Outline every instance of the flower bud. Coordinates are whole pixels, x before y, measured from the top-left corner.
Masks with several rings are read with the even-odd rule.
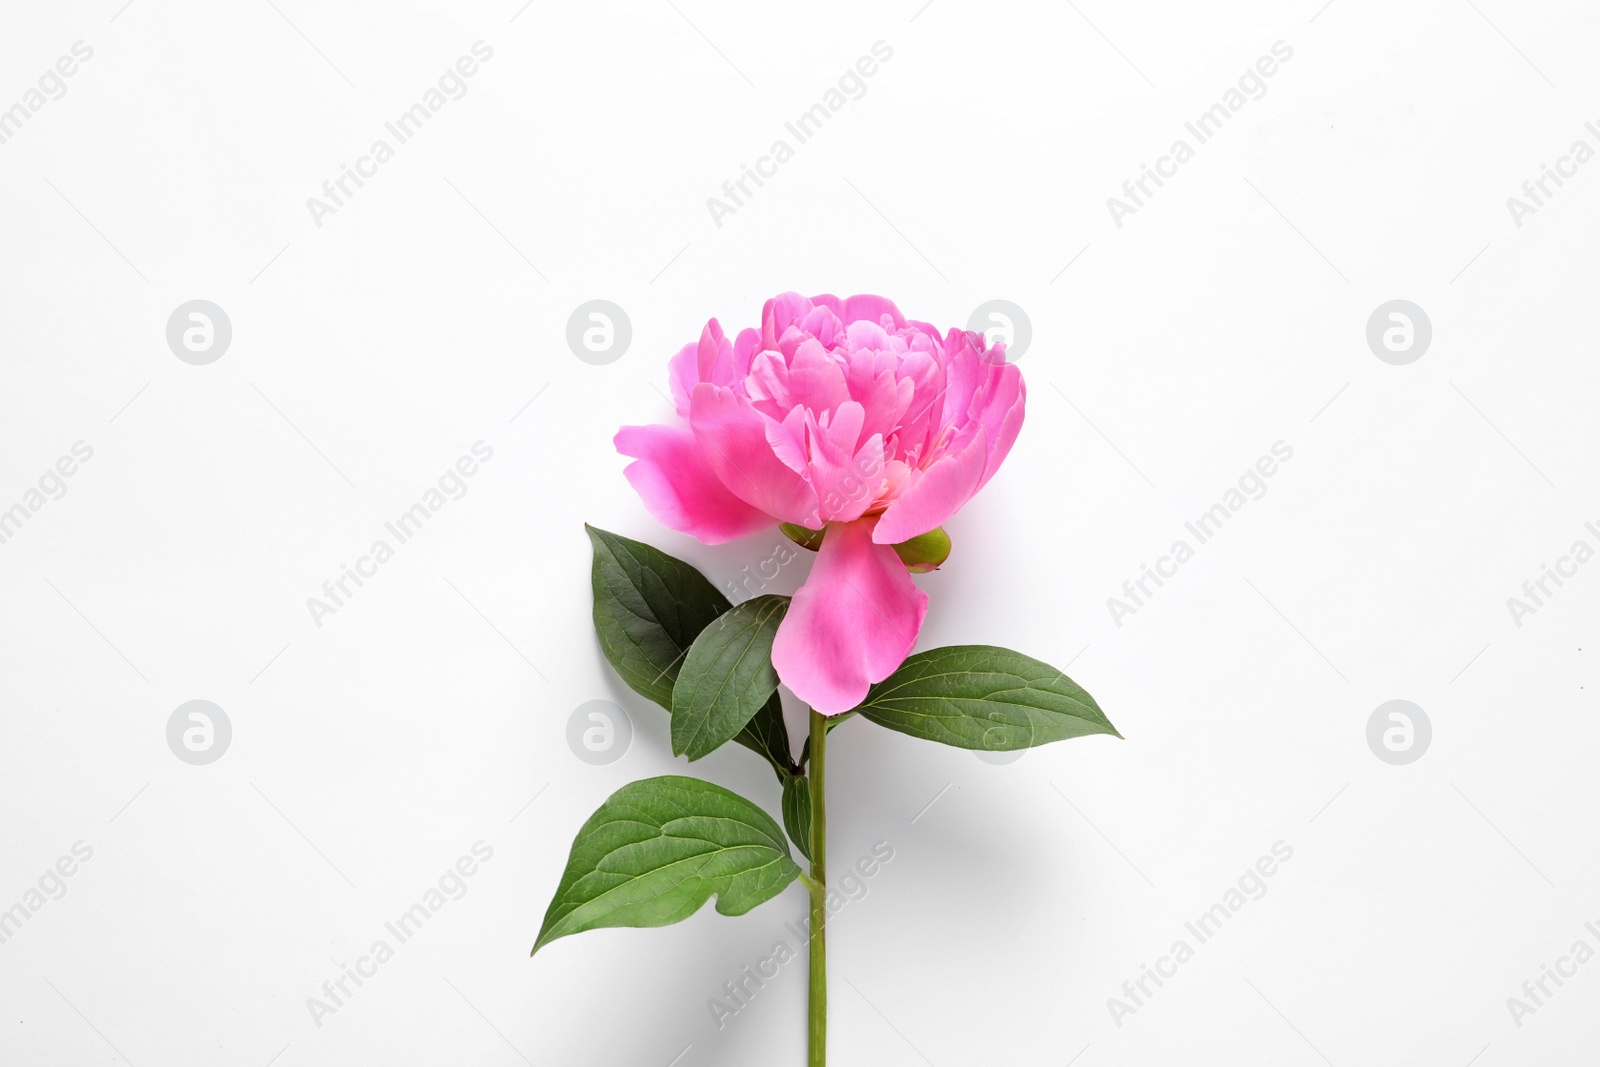
[[[912,573],[925,573],[935,570],[948,559],[953,544],[944,529],[940,527],[893,546],[894,550]]]

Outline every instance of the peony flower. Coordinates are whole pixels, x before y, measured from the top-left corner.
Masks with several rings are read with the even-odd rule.
[[[871,685],[892,673],[911,652],[929,604],[895,546],[937,530],[993,476],[1019,434],[1026,395],[1019,369],[1005,362],[1003,344],[989,345],[982,334],[953,329],[942,336],[932,325],[906,319],[890,300],[875,296],[805,298],[791,292],[765,303],[759,330],[744,329],[730,342],[715,319],[671,360],[669,374],[675,407],[684,424],[622,427],[614,439],[619,452],[635,459],[624,472],[651,512],[667,526],[712,545],[782,523],[809,548],[805,530],[823,532],[812,572],[794,597],[774,641],[772,658],[780,680],[817,712],[835,715],[857,706]]]

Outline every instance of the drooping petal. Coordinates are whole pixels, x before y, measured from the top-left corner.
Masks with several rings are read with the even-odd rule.
[[[774,440],[787,433],[783,426],[755,409],[748,400],[726,388],[704,383],[696,386],[691,396],[690,424],[705,459],[729,492],[748,504],[781,521],[803,524],[816,519],[817,496],[804,475],[787,465],[774,451]]]
[[[689,427],[668,425],[624,426],[613,438],[618,452],[636,459],[623,471],[651,513],[666,526],[710,544],[719,544],[772,526],[773,518],[730,493],[702,456],[702,451]]]
[[[889,676],[911,652],[928,608],[928,596],[914,584],[906,567],[891,546],[873,542],[872,519],[829,525],[809,578],[794,596],[773,644],[772,660],[781,681],[806,703],[825,716],[843,713],[858,705],[871,685]]]

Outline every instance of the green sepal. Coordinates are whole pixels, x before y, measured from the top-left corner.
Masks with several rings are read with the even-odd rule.
[[[935,570],[948,559],[952,548],[951,540],[943,528],[939,527],[893,546],[897,554],[912,573],[926,573]]]
[[[798,545],[811,551],[818,551],[821,546],[826,529],[815,530],[799,525],[785,522],[779,525],[783,533]]]

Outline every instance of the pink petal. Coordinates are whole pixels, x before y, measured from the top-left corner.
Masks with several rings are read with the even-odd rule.
[[[706,382],[728,386],[748,372],[749,346],[755,339],[754,331],[742,331],[739,341],[745,345],[744,365],[741,369],[738,347],[727,340],[717,320],[713,318],[706,325],[698,342],[684,346],[669,362],[669,383],[677,414],[687,422],[689,414],[689,397],[697,383]]]
[[[762,311],[761,348],[775,350],[779,348],[779,339],[791,324],[809,312],[813,306],[810,301],[796,293],[788,292],[766,302]]]
[[[698,380],[725,386],[731,384],[734,378],[734,348],[726,338],[717,320],[713,317],[706,325],[697,346],[697,356]]]
[[[911,476],[908,486],[882,514],[872,537],[879,544],[890,545],[906,540],[939,527],[967,502],[983,483],[987,456],[984,439],[970,441],[965,447],[937,460],[924,470]]]
[[[667,527],[716,545],[770,527],[774,519],[730,493],[705,460],[691,430],[682,426],[652,425],[623,427],[613,439],[619,453],[636,458],[624,472],[650,512]]]
[[[767,440],[774,453],[784,465],[809,480],[810,456],[808,431],[814,418],[804,408],[794,407],[775,427],[770,421],[767,425]],[[806,523],[809,528],[820,528],[820,523]]]
[[[853,350],[882,350],[890,347],[889,335],[874,321],[860,320],[847,325],[846,332],[848,343]]]
[[[754,358],[749,376],[744,383],[749,397],[768,414],[775,417],[797,406],[802,406],[818,414],[830,410],[851,397],[844,369],[820,342],[808,338],[798,344],[791,358],[787,359],[778,351],[763,351]]]
[[[755,353],[759,350],[760,335],[758,330],[747,328],[740,331],[734,342],[734,363],[733,370],[735,379],[742,379],[749,374]]]
[[[824,412],[820,418],[826,421],[825,435],[830,447],[847,455],[855,451],[865,420],[865,411],[861,404],[852,400],[841,402],[832,412]]]
[[[885,315],[889,316],[894,330],[906,325],[906,321],[894,303],[886,298],[868,294],[852,296],[842,301],[831,294],[822,294],[812,298],[812,303],[829,307],[845,325],[855,322],[864,321],[880,324]]]
[[[817,497],[806,478],[775,455],[773,442],[788,436],[788,430],[729,389],[702,382],[692,391],[690,424],[704,458],[730,493],[752,506],[782,521],[804,525],[817,511]]]
[[[864,431],[867,435],[878,434],[887,436],[894,432],[909,408],[915,395],[915,383],[908,379],[897,378],[892,368],[870,378],[856,367],[868,367],[868,361],[860,360],[850,366],[852,398],[861,404],[864,411]]]
[[[872,519],[829,525],[809,578],[795,595],[775,638],[771,658],[782,682],[811,707],[825,715],[839,714],[858,706],[872,684],[889,676],[902,663],[914,645],[928,607],[928,596],[916,586],[892,546],[873,543]]]
[[[1001,415],[997,404],[985,417],[986,445],[986,461],[984,473],[979,482],[978,489],[982,488],[994,474],[1008,454],[1018,435],[1025,416],[1026,389],[1019,371],[1012,365],[1008,365],[1007,371],[1014,372],[1015,390],[1013,399],[1011,394],[1003,394],[1004,399],[1009,400],[1009,405]]]
[[[1011,449],[1025,417],[1025,389],[1019,369],[1014,364],[986,365],[987,379],[973,388],[967,422],[947,452],[922,470],[911,474],[905,487],[883,513],[873,536],[878,543],[895,544],[941,526],[991,479]]]
[[[897,434],[903,451],[911,462],[919,462],[931,444],[931,438],[939,429],[946,371],[942,363],[931,355],[914,351],[904,359],[896,372],[900,382],[909,382],[913,389],[913,395],[904,413],[899,417]]]
[[[687,421],[689,410],[689,395],[700,381],[697,363],[697,345],[692,343],[683,347],[669,362],[669,383],[675,408],[679,417]]]
[[[821,521],[804,524],[814,529],[831,522],[849,522],[858,519],[877,499],[885,484],[883,441],[881,435],[874,435],[858,447],[864,416],[862,405],[847,400],[832,415],[827,427],[820,427],[813,416],[807,424],[811,481],[819,500]]]
[[[974,399],[996,368],[984,361],[980,351],[972,343],[974,337],[982,337],[960,330],[950,329],[945,342],[947,355],[942,392],[942,414],[938,419],[939,425],[960,427],[968,421]]]
[[[815,305],[795,325],[806,335],[815,339],[826,347],[833,347],[843,330],[844,326],[833,309],[822,305]]]

